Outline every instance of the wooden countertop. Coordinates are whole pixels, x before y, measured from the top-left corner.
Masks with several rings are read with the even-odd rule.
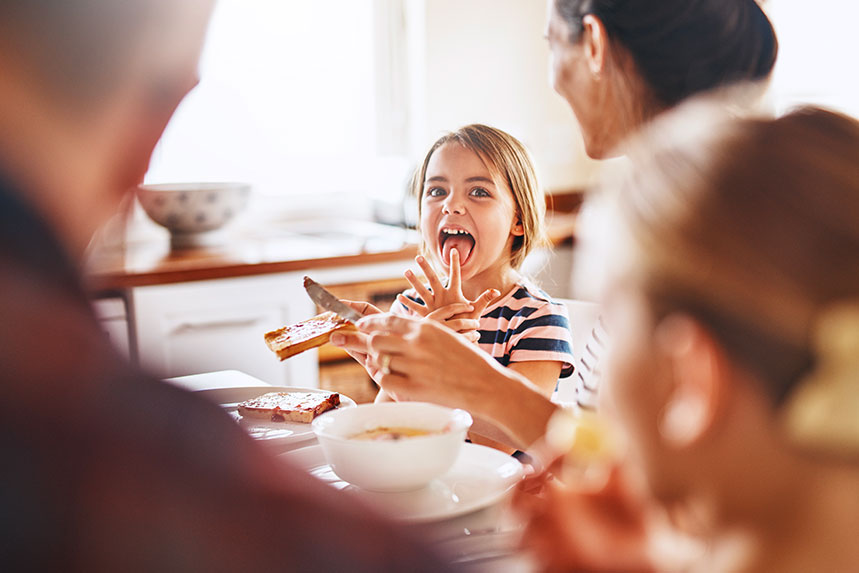
[[[235,232],[227,236],[221,246],[171,250],[166,234],[158,239],[132,242],[121,245],[98,247],[91,252],[86,265],[87,286],[94,292],[116,291],[134,287],[305,270],[310,269],[411,260],[418,252],[416,232],[391,227],[385,228],[384,236],[351,235],[348,225],[343,230],[303,233],[273,229]],[[575,214],[555,212],[549,215],[549,235],[553,243],[558,244],[571,240],[575,233]]]
[[[260,233],[250,236],[243,235],[231,236],[222,246],[171,250],[168,239],[131,243],[121,246],[99,249],[90,256],[86,267],[87,285],[94,292],[118,290],[134,287],[295,271],[318,268],[377,263],[411,259],[418,253],[417,245],[412,242],[376,246],[353,242],[339,245],[334,241],[309,239],[305,237]]]

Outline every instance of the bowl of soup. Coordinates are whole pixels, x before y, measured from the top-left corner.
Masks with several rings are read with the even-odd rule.
[[[472,422],[471,416],[464,410],[452,409],[432,404],[415,402],[390,402],[386,403],[360,405],[355,408],[332,411],[316,418],[311,425],[328,463],[335,474],[346,482],[369,491],[394,492],[420,489],[449,470],[456,460]]]

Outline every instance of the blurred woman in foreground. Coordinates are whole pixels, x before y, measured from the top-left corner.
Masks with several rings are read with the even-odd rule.
[[[528,537],[551,569],[623,570],[664,568],[654,550],[653,511],[667,513],[704,547],[693,566],[720,571],[855,571],[859,558],[854,532],[859,528],[859,121],[810,107],[776,120],[730,120],[698,117],[691,109],[658,123],[628,148],[633,166],[616,187],[597,200],[604,232],[594,244],[606,265],[602,296],[612,344],[605,371],[606,405],[626,438],[628,466],[642,477],[646,494],[637,498],[616,479],[600,492],[571,491],[551,480],[539,495],[519,494],[519,504],[532,519]]]

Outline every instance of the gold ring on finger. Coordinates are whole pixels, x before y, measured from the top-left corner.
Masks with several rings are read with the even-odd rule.
[[[388,354],[381,354],[379,360],[380,364],[380,368],[383,374],[391,374],[390,365],[392,357]]]

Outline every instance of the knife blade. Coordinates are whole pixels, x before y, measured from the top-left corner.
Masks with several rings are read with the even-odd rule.
[[[304,275],[303,284],[305,289],[309,296],[316,304],[325,309],[333,312],[342,318],[354,324],[361,319],[363,315],[342,302],[336,297],[319,284],[308,277]]]

